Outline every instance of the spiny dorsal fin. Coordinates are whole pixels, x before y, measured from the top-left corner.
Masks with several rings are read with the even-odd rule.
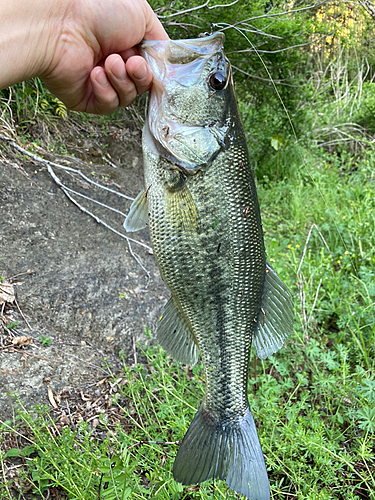
[[[258,326],[253,338],[253,343],[256,353],[260,359],[264,359],[272,355],[280,349],[293,329],[293,306],[291,294],[286,286],[280,279],[267,261],[266,266],[266,275],[263,294],[261,309],[258,319]]]
[[[133,202],[131,206],[128,214],[124,222],[125,231],[130,232],[134,232],[145,228],[148,224],[148,215],[147,194],[145,190],[142,190],[138,195]]]
[[[172,298],[167,302],[162,315],[159,319],[156,332],[156,338],[165,351],[176,361],[180,362],[187,365],[194,365],[198,359],[198,350],[193,335],[190,331],[185,321],[178,310]]]

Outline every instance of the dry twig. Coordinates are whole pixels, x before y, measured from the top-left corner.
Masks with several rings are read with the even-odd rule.
[[[30,152],[17,144],[13,139],[0,133],[0,139],[4,140],[19,152],[46,166],[49,173],[53,179],[72,203],[74,203],[80,210],[89,215],[102,225],[127,241],[128,245],[129,251],[132,256],[140,266],[147,276],[147,282],[144,288],[147,288],[151,279],[151,275],[142,263],[138,255],[134,253],[130,243],[134,243],[146,249],[151,254],[153,253],[151,247],[137,240],[131,238],[118,231],[81,205],[72,195],[72,193],[119,214],[124,217],[127,217],[124,213],[100,202],[92,198],[75,191],[64,185],[53,169],[53,167],[78,175],[90,184],[94,186],[131,201],[134,199],[118,191],[109,188],[94,181],[82,173],[80,170],[65,166],[59,164],[45,159]]]
[[[319,292],[321,286],[322,280],[320,280],[315,296],[314,302],[309,315],[307,318],[306,306],[306,302],[305,289],[303,277],[301,269],[306,254],[307,248],[313,229],[317,231],[323,243],[332,257],[332,253],[329,247],[322,234],[314,222],[310,228],[303,250],[301,258],[299,264],[297,272],[298,280],[297,284],[299,291],[299,296],[301,304],[302,312],[302,324],[305,334],[305,341],[309,343],[309,332],[308,330],[309,324],[312,318],[312,313],[315,308]]]

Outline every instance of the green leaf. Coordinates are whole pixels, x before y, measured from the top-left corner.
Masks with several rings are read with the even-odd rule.
[[[21,455],[21,451],[17,448],[13,448],[9,450],[6,453],[4,458],[11,457],[17,457]]]
[[[357,411],[357,417],[359,421],[358,424],[360,428],[370,433],[375,433],[375,408],[368,407],[364,407],[364,408]]]
[[[14,321],[12,322],[7,325],[6,324],[6,328],[11,329],[16,327],[19,323],[19,321]]]
[[[25,446],[22,451],[21,454],[21,456],[28,456],[34,453],[35,453],[35,448],[32,446]]]

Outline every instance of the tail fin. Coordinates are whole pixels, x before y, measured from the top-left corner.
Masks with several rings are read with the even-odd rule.
[[[176,457],[173,468],[173,474],[176,481],[185,484],[197,484],[214,477],[224,479],[230,488],[252,500],[269,500],[270,496],[269,483],[264,460],[255,425],[251,412],[247,409],[246,414],[238,421],[221,423],[213,422],[210,416],[206,414],[201,406],[194,418],[183,440]]]

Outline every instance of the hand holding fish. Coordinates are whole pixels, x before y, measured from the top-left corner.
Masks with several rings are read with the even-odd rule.
[[[40,77],[50,91],[63,101],[69,109],[99,114],[112,114],[117,108],[131,104],[137,95],[146,92],[152,84],[153,74],[144,60],[138,53],[136,46],[144,39],[156,39],[167,40],[168,36],[146,0],[110,0],[103,2],[96,0],[36,0],[32,2],[25,0],[13,0],[9,2],[0,0],[0,59],[2,70],[0,77],[0,89],[35,76]]]

